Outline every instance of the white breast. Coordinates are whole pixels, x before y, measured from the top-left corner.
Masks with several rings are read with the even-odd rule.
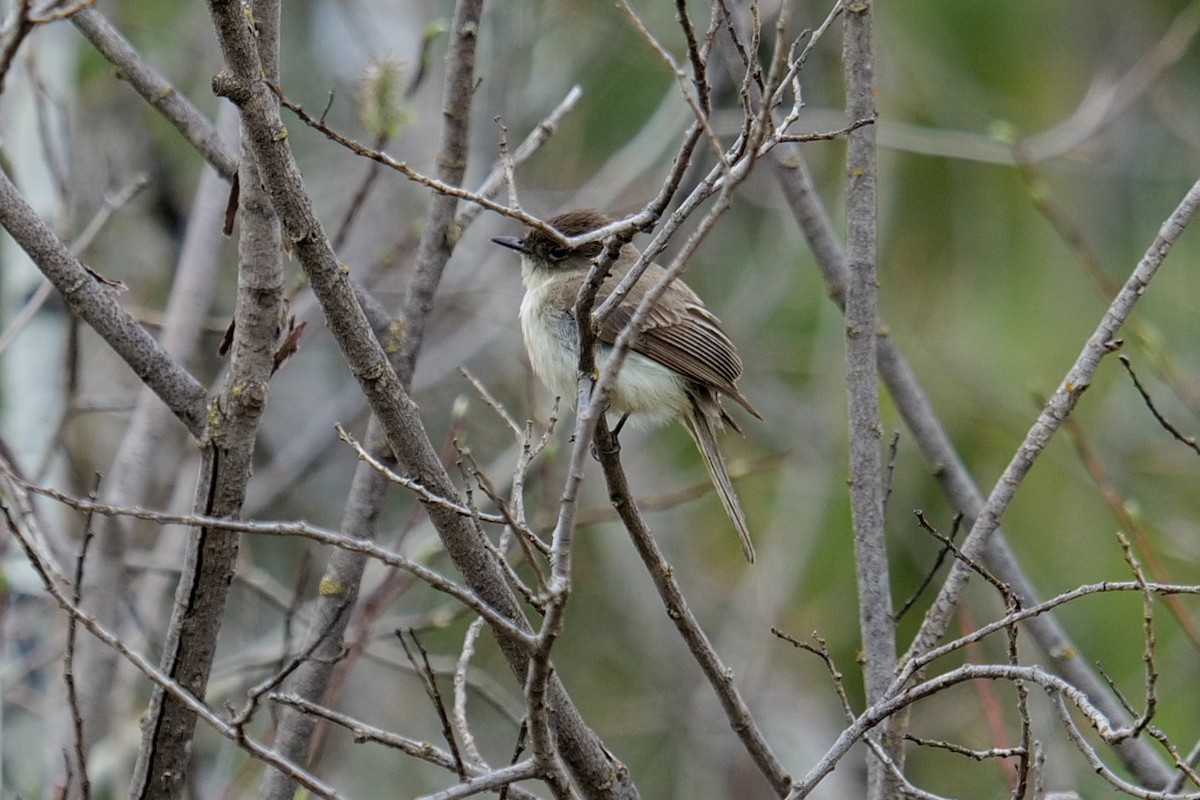
[[[549,390],[573,407],[576,401],[578,364],[576,326],[569,313],[547,312],[544,300],[548,284],[541,274],[523,270],[526,292],[521,303],[519,313],[525,343],[534,372]],[[670,369],[638,353],[630,353],[624,363],[614,388],[611,405],[613,412],[635,414],[634,420],[642,423],[659,424],[687,411],[690,402],[685,391],[684,380]],[[610,347],[599,345],[596,352],[597,368],[602,369],[608,364]]]
[[[576,374],[577,370],[576,339],[573,328],[565,326],[561,318],[544,312],[545,282],[528,287],[520,306],[519,315],[525,344],[534,372],[550,391],[562,398],[564,402],[573,407],[576,400]]]

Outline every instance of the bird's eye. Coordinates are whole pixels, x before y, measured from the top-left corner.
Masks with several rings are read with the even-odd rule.
[[[567,257],[568,253],[567,249],[561,246],[555,245],[551,245],[546,252],[550,260],[557,261],[563,260]]]

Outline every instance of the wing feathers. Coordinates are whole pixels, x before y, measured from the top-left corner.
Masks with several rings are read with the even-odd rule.
[[[762,418],[736,387],[736,383],[742,372],[742,363],[731,341],[721,328],[718,319],[703,307],[694,292],[676,281],[669,287],[657,306],[650,313],[632,349],[698,383],[709,386],[736,401],[757,418]],[[605,319],[598,334],[600,341],[611,345],[630,320],[636,305],[625,301]],[[652,266],[640,280],[651,285],[662,277],[663,269]],[[602,289],[601,301],[618,281],[611,277]]]

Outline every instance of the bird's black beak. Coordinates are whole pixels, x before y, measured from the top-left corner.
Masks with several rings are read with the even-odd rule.
[[[492,240],[495,243],[514,250],[526,255],[530,254],[530,250],[526,246],[521,238],[510,236],[494,237]]]

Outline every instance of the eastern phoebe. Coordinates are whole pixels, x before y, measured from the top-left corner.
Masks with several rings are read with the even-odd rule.
[[[754,552],[744,514],[716,440],[716,432],[726,424],[740,432],[740,428],[720,405],[720,395],[727,395],[758,419],[763,419],[736,386],[743,365],[731,341],[697,295],[679,279],[671,282],[647,317],[617,377],[611,396],[611,410],[623,415],[618,427],[631,413],[653,424],[679,417],[697,445],[723,505],[736,528],[746,557],[753,564]],[[573,307],[593,261],[603,249],[599,241],[569,251],[543,232],[531,228],[521,237],[494,237],[494,242],[522,253],[522,278],[526,291],[519,312],[526,347],[535,373],[552,392],[571,401],[575,400],[578,374],[578,336]],[[653,263],[597,330],[596,362],[601,370],[607,364],[614,342],[648,291],[664,277],[665,269]],[[566,212],[547,221],[550,226],[569,239],[613,222],[605,214],[589,209]],[[639,258],[639,251],[631,244],[624,245],[596,299],[599,306]]]

